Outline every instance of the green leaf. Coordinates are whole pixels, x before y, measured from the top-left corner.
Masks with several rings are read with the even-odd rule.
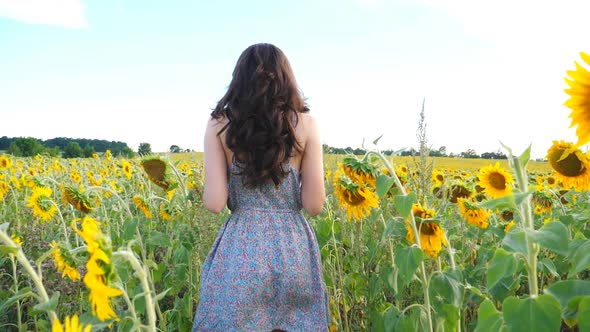
[[[555,265],[552,260],[551,260],[547,258],[543,258],[540,262],[547,270],[549,273],[558,278],[560,277],[559,273],[558,273]]]
[[[480,305],[478,312],[478,316],[477,325],[474,332],[497,332],[501,330],[504,324],[502,313],[497,310],[494,305],[490,300],[486,299]]]
[[[545,289],[544,293],[549,294],[555,297],[559,302],[563,310],[566,310],[570,301],[576,297],[581,296],[590,296],[590,281],[584,280],[562,280],[554,283],[552,285]]]
[[[531,230],[527,233],[533,240],[543,247],[551,251],[560,255],[565,256],[568,254],[569,247],[568,231],[567,227],[562,223],[558,221],[554,221],[546,224],[538,230]]]
[[[413,203],[416,201],[416,192],[412,192],[406,195],[396,195],[395,198],[395,206],[400,215],[404,220],[408,218],[411,212]]]
[[[20,300],[33,295],[33,292],[32,292],[30,287],[25,287],[27,288],[22,288],[15,294],[9,298],[4,301],[0,303],[0,312],[2,312],[15,303]]]
[[[170,288],[168,288],[162,292],[160,292],[160,293],[156,295],[155,300],[158,301],[165,297],[167,293],[172,289]]]
[[[0,245],[0,255],[16,254],[20,248],[12,246]]]
[[[519,161],[523,168],[524,169],[528,163],[530,159],[531,143],[528,147],[518,158]]]
[[[383,137],[383,135],[382,133],[379,137],[374,140],[373,141],[373,145],[377,145],[378,141]]]
[[[513,254],[507,251],[502,248],[497,248],[488,266],[487,273],[486,287],[489,289],[493,287],[503,278],[508,276],[512,276],[516,271],[517,267],[517,261]]]
[[[571,258],[572,266],[568,273],[568,278],[590,267],[590,240],[586,240],[583,244],[578,247]]]
[[[514,253],[521,253],[528,257],[528,248],[526,242],[526,237],[524,231],[512,231],[507,233],[502,242],[502,248],[509,252]]]
[[[60,293],[59,291],[55,291],[48,302],[40,303],[38,304],[33,307],[33,310],[41,312],[46,311],[54,310],[57,306],[59,301]]]
[[[171,246],[170,238],[169,235],[156,231],[152,231],[146,241],[146,244],[154,245],[156,246],[163,247],[167,247]]]
[[[401,294],[403,289],[412,279],[418,267],[424,258],[424,253],[421,249],[416,246],[412,246],[405,248],[400,245],[398,245],[395,250],[395,265],[399,268],[397,283],[399,293]]]
[[[577,318],[579,331],[590,331],[590,297],[584,297],[580,302],[578,308],[578,313]]]
[[[379,197],[379,198],[383,198],[387,193],[391,187],[395,182],[395,178],[382,174],[377,177],[376,182],[376,192]]]
[[[136,234],[136,230],[138,225],[138,220],[137,218],[133,218],[133,219],[129,221],[124,223],[123,230],[123,241],[127,242],[128,241],[135,238]]]
[[[527,332],[531,331],[540,332],[552,332],[559,331],[561,323],[561,311],[559,301],[551,295],[547,294],[543,294],[535,298],[520,299],[515,297],[508,297],[503,302],[503,316],[509,331],[518,331]]]
[[[430,298],[433,299],[433,304],[441,309],[444,304],[452,304],[457,307],[460,307],[463,300],[464,289],[463,284],[447,271],[433,275],[429,284],[430,294]]]

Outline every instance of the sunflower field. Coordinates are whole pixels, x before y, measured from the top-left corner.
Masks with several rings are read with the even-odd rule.
[[[590,141],[589,106],[590,96],[590,73],[578,64],[568,79],[572,123],[578,125],[578,142],[555,141],[547,150],[547,162],[531,162],[529,149],[516,154],[507,146],[508,161],[485,160],[476,165],[473,160],[422,157],[386,157],[378,150],[371,150],[363,156],[325,156],[325,184],[328,197],[323,213],[310,219],[321,250],[324,276],[330,297],[331,331],[590,331],[590,158],[579,148]],[[230,211],[215,215],[206,211],[201,200],[203,173],[201,154],[152,155],[129,159],[113,156],[108,152],[88,159],[66,159],[42,156],[19,158],[0,153],[0,331],[190,331],[198,298],[201,265]],[[590,57],[582,52],[582,57],[590,66]]]

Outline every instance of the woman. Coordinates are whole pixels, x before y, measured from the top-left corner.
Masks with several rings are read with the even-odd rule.
[[[328,302],[317,241],[312,229],[302,213],[302,208],[312,217],[322,212],[325,199],[322,152],[318,128],[298,88],[288,60],[280,49],[270,44],[256,44],[247,48],[238,59],[229,88],[211,114],[204,137],[204,156],[205,180],[203,198],[206,209],[216,213],[222,211],[227,204],[232,213],[221,230],[202,268],[200,299],[193,325],[193,331],[327,331],[329,320]]]

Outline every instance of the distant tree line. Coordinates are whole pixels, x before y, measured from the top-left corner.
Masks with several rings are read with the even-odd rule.
[[[3,150],[12,155],[25,157],[38,155],[60,156],[66,158],[87,158],[91,157],[96,153],[103,153],[109,149],[114,156],[120,155],[127,157],[132,157],[136,154],[126,143],[117,141],[112,141],[93,139],[77,139],[61,137],[46,140],[42,140],[31,137],[12,137],[2,136],[0,139],[0,150]]]
[[[451,157],[477,159],[507,159],[507,155],[500,151],[492,152],[485,152],[480,155],[473,149],[469,149],[466,151],[456,154],[452,152],[448,154],[445,146],[442,146],[437,149],[429,149],[429,156],[434,157]],[[363,155],[366,153],[366,149],[356,148],[354,149],[350,147],[342,148],[332,147],[324,143],[323,148],[324,153],[331,154],[346,154]],[[401,151],[391,150],[386,150],[380,151],[385,155],[389,156],[390,155],[398,154],[401,156],[418,156],[420,152],[413,148],[405,149]]]

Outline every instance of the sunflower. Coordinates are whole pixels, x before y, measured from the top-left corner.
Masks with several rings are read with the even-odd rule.
[[[374,189],[370,187],[365,183],[355,183],[350,178],[343,174],[344,170],[341,168],[336,171],[334,182],[334,190],[338,199],[340,207],[342,207],[346,209],[349,221],[353,216],[355,220],[360,220],[371,214],[371,208],[377,208],[379,201]]]
[[[515,225],[515,221],[513,220],[509,222],[504,228],[504,232],[507,233],[508,233],[509,230]]]
[[[70,171],[69,175],[70,179],[74,182],[76,183],[80,183],[82,179],[82,178],[78,171],[74,168]]]
[[[96,219],[86,216],[81,220],[81,230],[77,228],[77,223],[80,219],[74,220],[71,225],[78,235],[82,237],[86,243],[87,250],[90,255],[86,264],[87,272],[83,279],[86,286],[90,290],[89,298],[92,308],[93,313],[99,320],[104,321],[113,318],[119,320],[111,305],[110,298],[122,295],[122,291],[118,289],[110,287],[108,281],[113,279],[115,269],[110,259],[112,250],[110,246],[110,240],[103,235],[99,229],[100,224]]]
[[[141,161],[141,164],[144,170],[147,174],[149,179],[155,184],[165,190],[168,191],[171,185],[170,174],[170,170],[167,162],[157,157],[150,156]]]
[[[576,126],[576,134],[578,138],[577,146],[584,145],[590,141],[590,71],[582,66],[577,62],[575,62],[576,70],[571,70],[567,71],[568,77],[564,78],[569,87],[570,88],[563,90],[569,95],[569,99],[563,104],[572,110],[568,117],[572,119],[570,128]],[[588,67],[590,65],[590,55],[589,55],[581,51],[581,57]]]
[[[537,191],[532,194],[531,204],[532,203],[533,205],[535,214],[540,214],[547,213],[551,212],[553,206],[552,197],[546,193],[541,191]]]
[[[127,179],[131,179],[132,173],[132,166],[130,162],[124,159],[122,159],[121,162],[121,166],[123,170],[123,172],[127,178]]]
[[[0,201],[3,201],[6,194],[9,192],[10,188],[8,183],[4,181],[0,181]]]
[[[45,221],[48,221],[53,218],[53,217],[57,211],[57,208],[51,199],[52,191],[51,187],[34,187],[33,191],[31,195],[28,200],[27,207],[33,208],[33,215],[38,217]]]
[[[448,194],[449,200],[453,203],[457,203],[458,198],[467,198],[471,197],[472,193],[472,191],[461,181],[458,182],[450,186],[448,190]]]
[[[432,179],[434,183],[438,185],[442,185],[445,179],[445,174],[437,169],[434,169],[432,173]]]
[[[149,206],[143,198],[137,195],[132,198],[132,199],[135,204],[136,207],[142,211],[147,218],[151,219],[154,217],[153,216],[149,208]]]
[[[51,332],[90,332],[92,328],[91,324],[84,326],[84,324],[80,323],[78,317],[75,313],[73,316],[66,316],[65,323],[63,327],[59,319],[54,319]]]
[[[588,158],[573,144],[562,141],[558,142],[553,140],[553,144],[548,151],[547,158],[555,174],[558,181],[560,181],[565,189],[569,189],[573,188],[578,191],[582,191],[590,189],[590,172],[588,168],[589,164]]]
[[[6,155],[2,154],[1,156],[0,154],[0,169],[8,169],[12,168],[12,163],[10,159]]]
[[[79,211],[83,213],[89,213],[94,209],[96,204],[93,204],[88,196],[82,191],[70,186],[62,186],[62,199],[64,203],[68,203],[70,204]]]
[[[433,209],[429,209],[422,207],[423,206],[417,203],[414,203],[412,207],[412,213],[414,217],[422,219],[426,219],[433,218],[435,214],[435,210]]]
[[[107,149],[105,153],[105,156],[106,160],[110,162],[112,158],[112,154],[110,150]]]
[[[61,246],[54,241],[52,241],[50,245],[52,249],[51,252],[53,255],[56,267],[58,272],[62,272],[62,277],[68,276],[73,281],[82,279],[76,267],[72,257],[69,255],[69,251]]]
[[[375,188],[376,180],[377,167],[365,160],[359,160],[352,156],[348,156],[343,159],[341,168],[344,172],[352,181],[358,184],[366,184]]]
[[[493,198],[497,198],[505,196],[511,193],[512,189],[511,185],[514,181],[513,176],[500,166],[499,162],[496,162],[496,164],[487,166],[480,169],[478,176],[478,185],[481,186],[486,194]]]
[[[439,225],[434,222],[428,222],[416,221],[416,225],[420,236],[420,243],[423,251],[430,257],[437,258],[441,250],[443,245],[446,246],[448,245],[444,233],[442,229]],[[416,243],[414,233],[409,221],[407,223],[406,227],[407,231],[406,239],[411,243]]]
[[[470,224],[476,226],[483,229],[487,229],[488,225],[489,212],[466,199],[462,198],[458,198],[458,203],[459,211],[462,218],[466,220]]]

